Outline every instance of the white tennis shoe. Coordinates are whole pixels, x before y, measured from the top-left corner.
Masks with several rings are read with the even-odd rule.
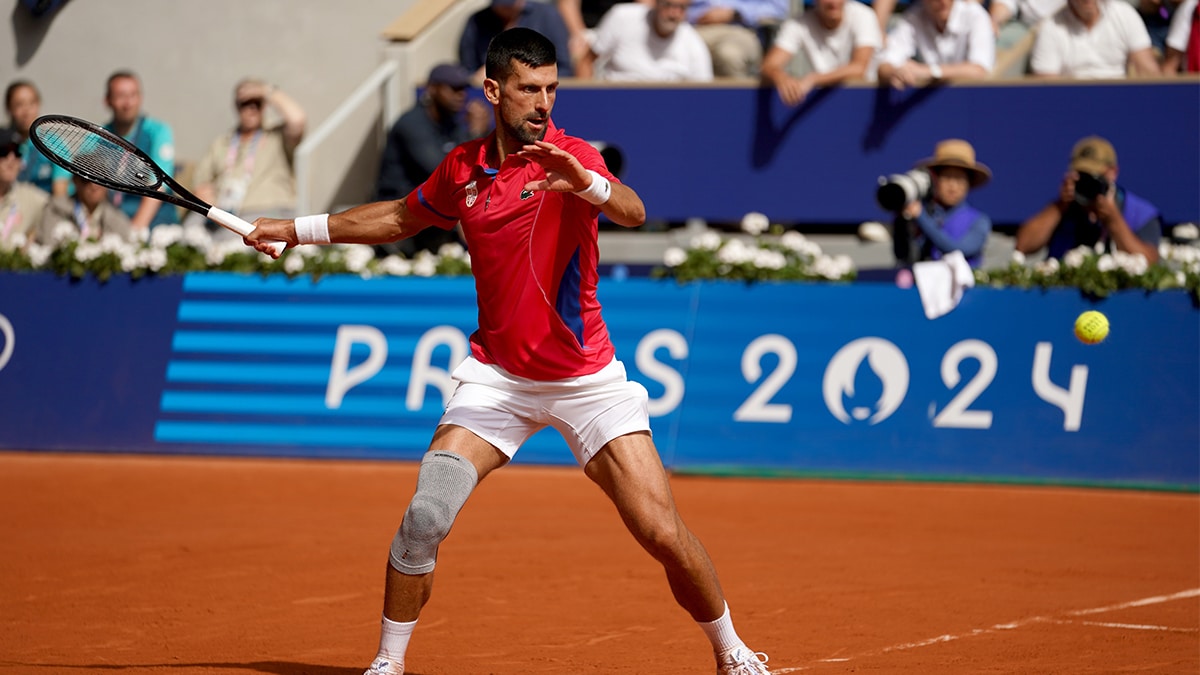
[[[718,664],[717,675],[771,675],[765,664],[770,660],[765,653],[755,652],[744,646],[733,649],[718,656]]]
[[[404,669],[403,661],[397,661],[388,657],[378,656],[364,673],[363,675],[403,675]]]

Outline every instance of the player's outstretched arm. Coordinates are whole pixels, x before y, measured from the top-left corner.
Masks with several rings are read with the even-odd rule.
[[[393,242],[413,235],[426,226],[408,208],[404,199],[364,204],[336,214],[309,216],[293,219],[258,218],[254,223],[255,229],[245,239],[247,244],[264,253],[279,257],[270,244],[281,241],[290,247],[305,243],[329,244],[334,243],[380,244]]]

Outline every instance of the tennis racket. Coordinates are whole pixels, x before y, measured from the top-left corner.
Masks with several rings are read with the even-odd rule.
[[[67,170],[101,186],[121,192],[155,199],[179,206],[201,214],[243,237],[254,231],[254,226],[233,214],[206,203],[181,186],[144,152],[126,140],[94,123],[65,115],[46,115],[38,118],[31,124],[30,137],[34,145],[50,160]],[[274,243],[276,256],[282,252],[286,242]],[[160,190],[164,186],[170,188],[174,194]]]

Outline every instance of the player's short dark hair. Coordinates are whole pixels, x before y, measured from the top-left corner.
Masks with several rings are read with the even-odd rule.
[[[558,64],[555,46],[547,37],[529,28],[517,27],[502,32],[493,38],[489,44],[486,59],[486,78],[504,82],[513,72],[513,60],[533,68]]]
[[[12,100],[17,90],[23,87],[28,87],[32,90],[40,101],[40,93],[32,81],[24,79],[19,79],[10,83],[5,90],[5,108],[10,109],[12,104]]]

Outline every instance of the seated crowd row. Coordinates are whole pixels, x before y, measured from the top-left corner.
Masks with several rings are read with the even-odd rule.
[[[808,0],[793,13],[790,0],[494,0],[469,18],[460,37],[459,60],[480,84],[486,43],[498,32],[516,26],[530,27],[550,37],[558,46],[561,75],[619,81],[709,81],[715,78],[764,78],[789,105],[799,103],[812,88],[856,80],[877,81],[903,88],[939,81],[1027,75],[1089,79],[1114,79],[1200,70],[1200,18],[1196,0],[900,0],[873,0],[869,5],[857,0]]]

